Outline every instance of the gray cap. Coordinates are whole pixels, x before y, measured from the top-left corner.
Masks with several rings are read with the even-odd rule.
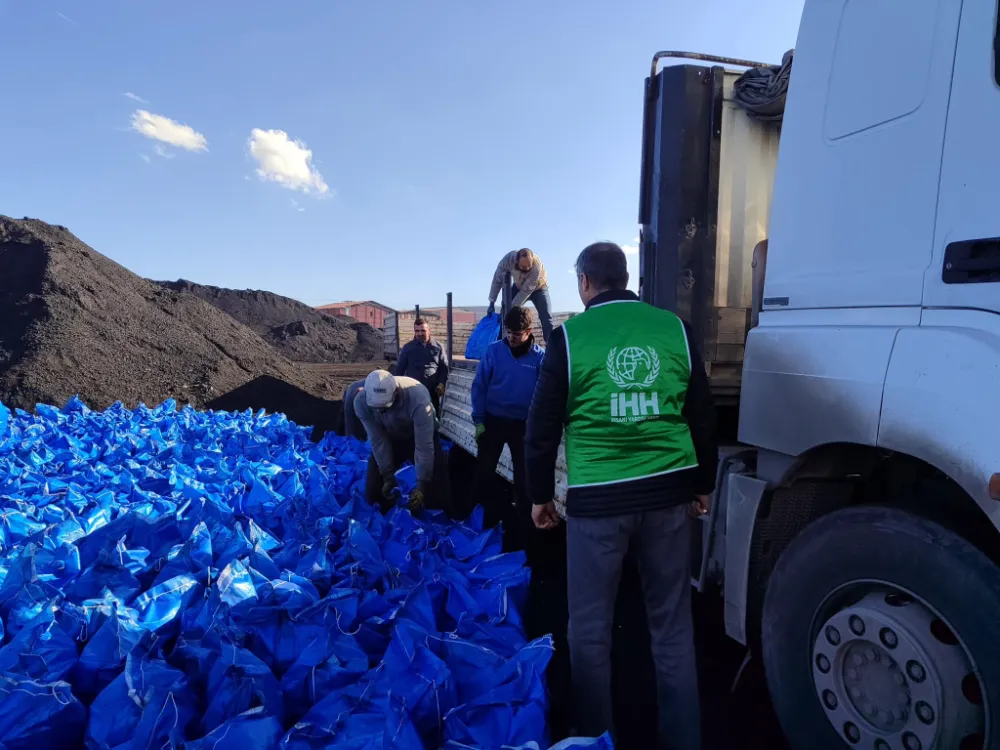
[[[391,405],[397,388],[396,378],[388,371],[379,369],[372,372],[365,378],[364,389],[366,401],[369,407],[377,409],[385,408]]]

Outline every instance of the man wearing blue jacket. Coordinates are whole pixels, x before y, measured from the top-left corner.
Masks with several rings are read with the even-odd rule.
[[[498,508],[494,502],[486,502],[486,525],[493,526],[500,521],[505,521],[505,529],[510,530],[513,526],[529,528],[531,523],[531,506],[525,493],[524,462],[524,441],[526,421],[543,359],[545,350],[534,342],[530,309],[515,305],[504,318],[505,338],[489,346],[479,364],[471,390],[472,416],[476,431],[478,455],[473,497],[477,500],[493,497],[489,489],[505,444],[509,447],[512,459],[516,516],[512,512],[514,507]]]

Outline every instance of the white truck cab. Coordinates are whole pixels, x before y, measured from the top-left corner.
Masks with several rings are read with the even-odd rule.
[[[1000,747],[1000,158],[1000,70],[996,0],[806,0],[782,118],[750,118],[739,102],[740,68],[756,63],[684,53],[657,53],[646,87],[640,215],[641,298],[675,311],[692,324],[721,413],[720,427],[732,439],[719,468],[716,496],[693,567],[694,585],[724,596],[727,633],[762,658],[776,712],[794,750],[975,750]],[[467,403],[469,376],[453,378],[444,406],[443,431],[474,453]],[[763,275],[762,292],[754,290],[754,274]]]
[[[740,388],[738,433],[744,464],[720,484],[715,533],[705,541],[726,597],[728,633],[760,649],[777,714],[794,748],[1000,748],[1000,536],[1000,449],[996,435],[1000,402],[1000,186],[995,177],[1000,158],[995,132],[1000,123],[996,2],[806,0],[783,121],[768,228],[767,260],[758,324],[747,333]]]

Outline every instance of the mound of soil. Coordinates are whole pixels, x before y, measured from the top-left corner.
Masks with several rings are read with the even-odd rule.
[[[30,409],[37,403],[61,404],[76,393],[92,408],[103,408],[119,400],[132,407],[141,401],[152,406],[170,397],[200,407],[266,375],[318,398],[338,399],[343,385],[281,356],[253,330],[198,297],[149,282],[88,247],[67,230],[33,219],[16,220],[0,215],[0,400],[9,406]]]
[[[369,325],[326,315],[296,300],[265,291],[251,290],[234,290],[199,284],[183,280],[153,282],[168,289],[190,293],[209,303],[251,328],[286,357],[294,361],[317,363],[338,363],[370,361],[381,358],[383,346],[382,333]]]

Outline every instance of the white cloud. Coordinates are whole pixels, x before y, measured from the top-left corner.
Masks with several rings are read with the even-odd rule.
[[[62,12],[56,11],[56,15],[63,20],[73,25],[79,26],[79,23],[73,19]]]
[[[147,154],[141,153],[143,154],[139,154],[139,156],[144,162],[149,163],[150,163],[151,159],[150,158]]]
[[[299,204],[293,197],[290,201],[290,206],[298,212],[305,212],[306,209]]]
[[[160,115],[152,114],[144,109],[133,112],[131,123],[131,128],[145,136],[163,143],[190,151],[207,151],[207,141],[206,137],[189,126]]]
[[[254,128],[248,143],[249,154],[256,160],[258,167],[256,171],[260,179],[276,182],[283,187],[308,193],[316,192],[321,195],[328,194],[330,189],[319,172],[312,164],[312,152],[303,142],[291,140],[286,132],[279,130],[265,130]]]
[[[175,154],[167,150],[161,143],[157,143],[154,147],[154,151],[159,157],[167,159],[171,159],[175,157]]]
[[[149,101],[134,93],[130,92],[124,92],[123,96],[137,102],[142,104],[149,105],[150,103]]]
[[[639,247],[640,237],[634,237],[631,243],[621,245],[622,249],[626,255],[639,255]]]

